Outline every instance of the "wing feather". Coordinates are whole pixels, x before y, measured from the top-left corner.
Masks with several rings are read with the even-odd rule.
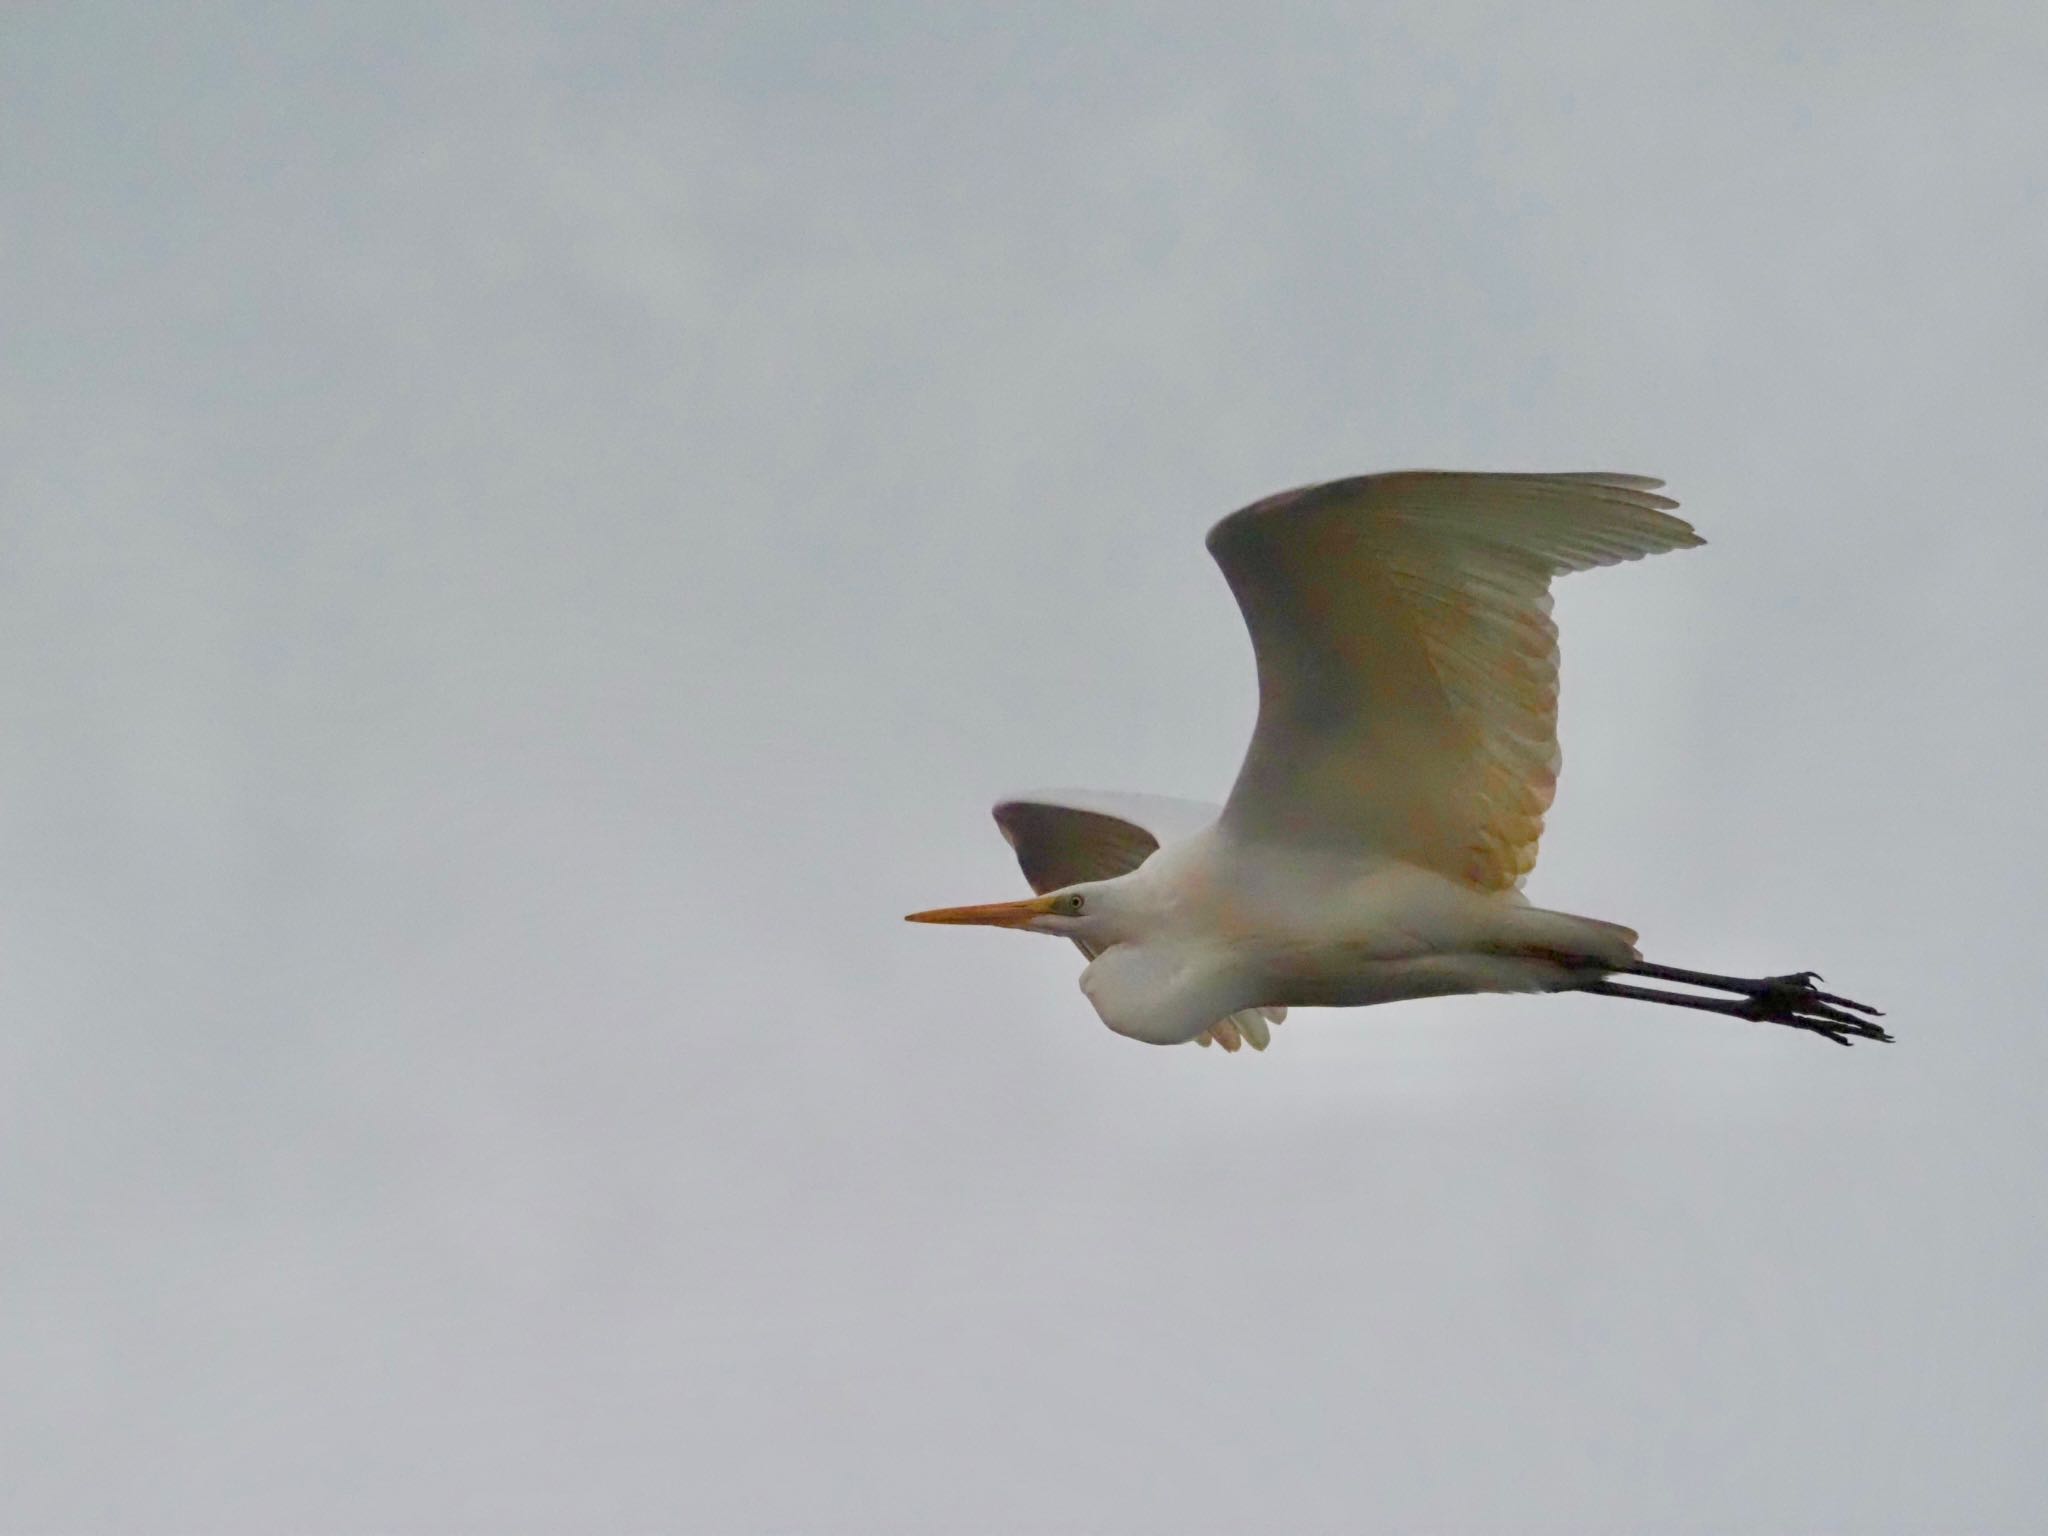
[[[1039,895],[1077,883],[1112,879],[1136,869],[1160,847],[1159,839],[1143,827],[1121,817],[1092,810],[1028,799],[1001,802],[992,810],[1000,832],[1010,844],[1033,891]]]
[[[1703,543],[1649,477],[1604,472],[1530,475],[1408,471],[1342,480],[1271,496],[1221,520],[1207,539],[1252,633],[1260,687],[1258,724],[1222,819],[1237,832],[1280,841],[1373,848],[1485,889],[1513,888],[1531,870],[1561,763],[1556,737],[1558,650],[1548,585],[1558,575]]]

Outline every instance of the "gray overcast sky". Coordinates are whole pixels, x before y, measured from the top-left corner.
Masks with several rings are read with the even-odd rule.
[[[2037,1531],[2048,1523],[2043,904],[2048,418],[2048,15],[2037,5],[1152,6],[172,7],[67,3],[0,17],[0,1530]],[[904,926],[903,911],[1022,889],[984,810],[1000,792],[1058,782],[1221,797],[1253,715],[1250,649],[1199,540],[1214,517],[1280,485],[1399,465],[1640,470],[1666,475],[1709,547],[1564,584],[1566,774],[1533,895],[1637,925],[1654,957],[1729,970],[1813,968],[1891,1010],[1898,1046],[1861,1049],[1588,998],[1456,1000],[1290,1020],[1266,1057],[1137,1047],[1099,1027],[1064,944]]]

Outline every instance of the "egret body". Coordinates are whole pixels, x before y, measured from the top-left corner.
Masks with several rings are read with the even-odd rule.
[[[1522,893],[1556,784],[1557,641],[1548,590],[1554,576],[1702,543],[1652,478],[1608,473],[1525,475],[1415,471],[1347,479],[1270,496],[1218,522],[1207,539],[1251,631],[1259,684],[1259,716],[1235,785],[1222,808],[1152,797],[1055,792],[1001,802],[994,815],[1037,895],[1025,900],[912,913],[911,921],[1012,927],[1072,939],[1089,959],[1080,986],[1110,1029],[1143,1042],[1265,1046],[1288,1006],[1352,1006],[1465,993],[1578,991],[1672,1004],[1801,1028],[1837,1041],[1889,1038],[1867,1006],[1817,989],[1812,972],[1749,979],[1646,963],[1629,927],[1533,906]],[[1625,974],[1701,989],[1677,992],[1614,980]]]

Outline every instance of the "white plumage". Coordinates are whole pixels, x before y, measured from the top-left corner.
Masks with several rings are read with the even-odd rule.
[[[1017,927],[1070,937],[1089,958],[1081,987],[1111,1030],[1152,1043],[1265,1044],[1288,1005],[1350,1006],[1445,994],[1577,990],[1670,1003],[1796,1026],[1839,1040],[1887,1037],[1864,1006],[1816,989],[1811,972],[1749,980],[1646,964],[1625,926],[1532,907],[1521,894],[1556,787],[1558,653],[1548,588],[1554,576],[1702,543],[1651,478],[1617,474],[1512,475],[1412,471],[1342,480],[1267,497],[1223,519],[1207,539],[1251,631],[1259,684],[1258,723],[1226,805],[1068,791],[1002,801],[994,814],[1037,895],[1031,900],[913,914],[913,920]],[[1620,972],[1736,994],[1734,999],[1653,990],[1610,979]]]
[[[1085,882],[1113,879],[1137,869],[1164,844],[1176,844],[1203,831],[1213,823],[1222,808],[1207,803],[1167,797],[1069,790],[1042,792],[997,803],[993,815],[1033,890],[1042,894]],[[1246,1043],[1261,1051],[1270,1043],[1270,1025],[1285,1019],[1283,1005],[1235,1010],[1195,1036],[1199,1044],[1217,1043],[1233,1053]],[[1102,951],[1087,940],[1076,938],[1076,944],[1091,962]]]

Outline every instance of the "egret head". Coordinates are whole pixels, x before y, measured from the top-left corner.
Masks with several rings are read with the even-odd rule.
[[[1077,884],[1021,901],[936,909],[910,914],[906,920],[914,922],[1007,927],[1081,940],[1109,943],[1121,933],[1118,918],[1124,905],[1117,881]]]

